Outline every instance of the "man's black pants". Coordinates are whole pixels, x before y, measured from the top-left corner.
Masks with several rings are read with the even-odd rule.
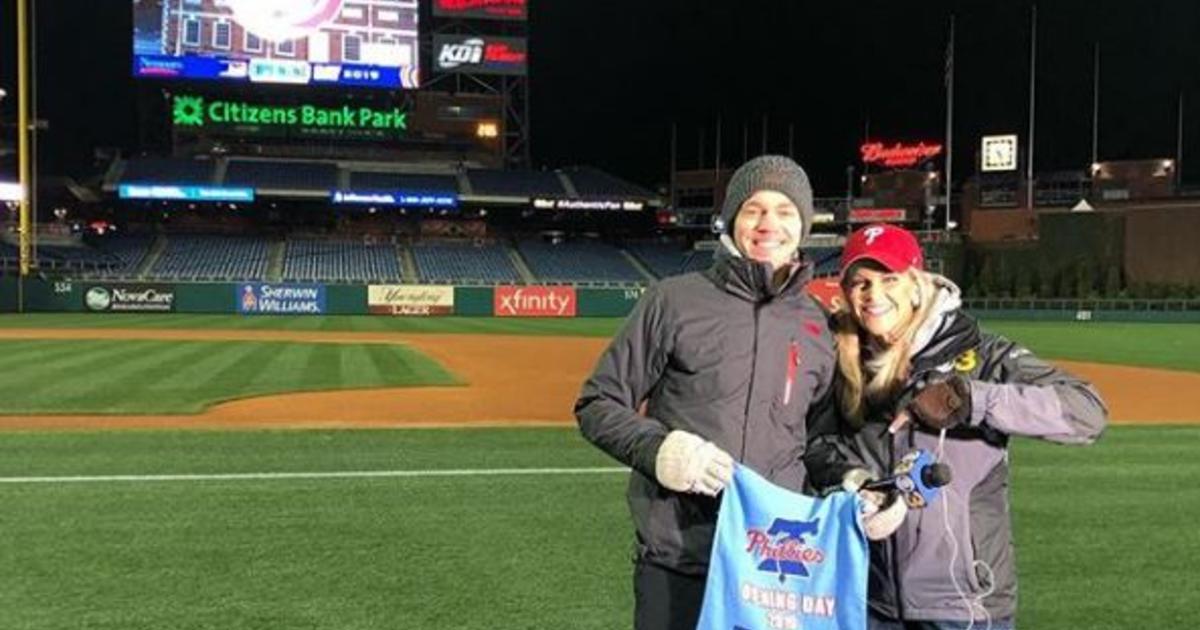
[[[646,562],[636,562],[634,574],[635,611],[634,630],[695,630],[699,618],[707,577],[681,574]]]

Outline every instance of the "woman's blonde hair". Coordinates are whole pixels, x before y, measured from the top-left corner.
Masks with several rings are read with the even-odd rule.
[[[840,405],[844,416],[853,426],[861,427],[864,422],[868,402],[878,403],[890,400],[900,393],[909,374],[912,342],[917,333],[933,311],[936,289],[931,274],[915,268],[903,272],[914,282],[919,302],[914,309],[913,317],[893,332],[881,347],[868,359],[863,356],[863,343],[869,343],[867,334],[856,318],[847,298],[834,314],[834,334],[837,342],[838,364],[842,377],[840,387]]]

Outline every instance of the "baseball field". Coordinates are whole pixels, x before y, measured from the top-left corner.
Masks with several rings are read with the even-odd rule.
[[[626,472],[579,438],[570,412],[574,394],[620,320],[519,320],[464,318],[158,316],[154,315],[0,315],[0,629],[147,629],[620,628],[629,626],[631,529],[623,497]],[[1200,547],[1194,528],[1200,514],[1200,328],[1195,325],[997,322],[990,326],[1095,381],[1110,404],[1114,423],[1096,446],[1078,449],[1019,439],[1012,445],[1014,518],[1021,579],[1021,628],[1189,628],[1200,581],[1194,566]]]

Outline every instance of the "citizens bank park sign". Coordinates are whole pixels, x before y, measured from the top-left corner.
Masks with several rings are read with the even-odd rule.
[[[403,137],[408,131],[408,112],[396,107],[381,108],[358,104],[329,107],[308,103],[284,105],[225,99],[210,100],[203,96],[181,94],[173,96],[172,111],[172,124],[177,131],[194,133],[223,132],[240,135],[351,138],[375,140]]]

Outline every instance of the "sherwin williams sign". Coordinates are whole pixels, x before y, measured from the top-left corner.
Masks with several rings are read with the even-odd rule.
[[[575,317],[577,310],[577,295],[574,287],[514,286],[497,286],[494,291],[493,313],[497,317]]]
[[[380,108],[363,105],[332,107],[325,107],[312,104],[283,105],[231,100],[212,100],[196,95],[177,95],[173,97],[172,121],[175,128],[182,131],[193,130],[197,132],[226,130],[239,132],[282,135],[293,134],[311,136],[365,135],[374,137],[385,136],[399,137],[408,130],[408,113],[398,108]]]
[[[245,314],[323,314],[326,309],[326,293],[324,285],[275,284],[257,283],[244,283],[235,286],[237,303],[239,312]]]

